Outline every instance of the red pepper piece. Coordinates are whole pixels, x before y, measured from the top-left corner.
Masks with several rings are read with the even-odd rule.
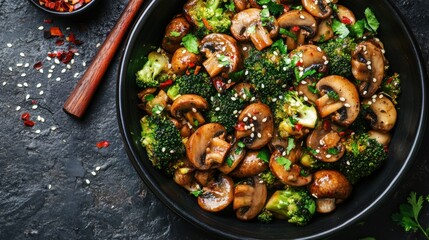
[[[293,26],[291,29],[291,31],[296,32],[300,30],[300,27],[298,26]]]
[[[40,61],[36,63],[35,63],[33,67],[35,70],[39,70],[42,69],[43,65],[41,61]]]
[[[324,130],[329,131],[331,130],[331,122],[325,119],[323,122],[323,126]]]
[[[173,80],[171,79],[167,79],[169,80],[164,81],[166,82],[160,83],[160,88],[164,89],[165,88],[172,85],[173,84]]]
[[[300,131],[303,127],[303,125],[299,124],[297,124],[294,126],[297,131]]]
[[[352,25],[352,23],[351,19],[347,18],[349,17],[343,16],[341,20],[342,23],[350,25],[351,23]]]
[[[24,125],[28,127],[33,127],[35,124],[35,122],[30,120],[24,120]]]
[[[239,121],[235,127],[236,130],[239,131],[244,131],[245,130],[245,126],[246,124],[244,122],[240,121],[240,123]]]
[[[25,121],[25,120],[29,120],[31,116],[30,113],[26,112],[21,115],[21,119]]]
[[[101,141],[96,144],[97,148],[107,148],[110,144],[108,141],[104,140],[105,141]]]
[[[51,27],[49,31],[50,31],[51,36],[63,37],[64,36],[62,32],[59,27]]]

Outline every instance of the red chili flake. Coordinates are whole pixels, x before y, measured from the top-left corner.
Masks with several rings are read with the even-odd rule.
[[[188,65],[189,68],[193,68],[196,64],[194,62],[190,62]]]
[[[97,148],[106,148],[111,144],[107,141],[101,141],[96,144]]]
[[[331,129],[331,122],[325,119],[323,122],[323,129],[326,131],[330,131]]]
[[[35,124],[35,122],[30,120],[24,120],[24,125],[28,127],[33,127]]]
[[[31,116],[28,112],[24,112],[21,116],[21,119],[24,120],[29,120]]]
[[[166,82],[160,83],[160,88],[163,89],[167,87],[172,85],[173,84],[173,80],[171,79],[167,79],[169,80],[164,81]]]
[[[239,131],[244,131],[245,129],[246,124],[244,122],[240,121],[240,123],[239,121],[235,127],[236,130]]]
[[[67,51],[69,52],[65,53],[63,59],[61,60],[64,64],[68,64],[71,60],[72,58],[73,60],[74,54],[72,51]]]
[[[349,17],[343,16],[341,20],[342,23],[350,25],[351,23],[352,25],[352,23],[351,19],[347,18]]]
[[[51,58],[53,58],[57,56],[57,54],[55,53],[48,53],[48,56]]]
[[[57,46],[61,46],[64,45],[64,39],[57,39],[55,43]]]
[[[283,4],[284,8],[284,12],[286,12],[290,10],[291,6],[289,5],[287,5]]]
[[[37,103],[37,101],[33,99],[32,101],[31,99],[31,104],[34,105],[38,104]]]
[[[303,66],[303,61],[299,60],[301,61],[297,61],[296,66],[299,67]]]
[[[292,31],[296,32],[300,30],[300,27],[298,26],[294,26],[291,28],[291,32]]]
[[[303,127],[303,125],[299,124],[297,124],[294,126],[297,131],[300,131]]]
[[[33,67],[35,70],[39,70],[42,69],[43,65],[41,61],[40,61],[36,63],[35,63]]]
[[[219,76],[212,78],[212,81],[215,88],[219,93],[223,92],[225,89],[225,83],[223,82],[221,77]]]
[[[44,19],[44,23],[46,23],[50,24],[54,21],[51,19]]]
[[[51,27],[49,31],[51,35],[51,36],[62,37],[64,36],[60,28],[58,27]]]

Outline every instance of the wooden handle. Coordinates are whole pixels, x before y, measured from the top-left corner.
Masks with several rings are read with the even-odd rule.
[[[118,48],[129,27],[144,1],[142,0],[130,0],[121,15],[113,29],[109,34],[86,71],[75,87],[63,106],[64,111],[75,117],[79,118],[83,116],[98,86]]]

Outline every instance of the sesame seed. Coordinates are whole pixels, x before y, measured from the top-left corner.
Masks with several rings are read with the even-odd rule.
[[[163,152],[167,151],[166,150],[166,148],[164,147],[160,150]]]
[[[61,73],[64,73],[68,70],[64,68],[64,69],[61,70]]]
[[[331,158],[333,156],[329,154],[326,154],[325,157],[327,158]]]
[[[96,176],[96,172],[94,171],[93,171],[90,173],[94,176]]]
[[[368,65],[367,67],[370,71],[372,69],[371,65]]]
[[[262,134],[261,133],[257,133],[257,137],[260,138],[262,137]]]
[[[78,72],[74,74],[74,78],[77,78],[79,76],[79,72]]]
[[[367,63],[367,65],[371,65],[371,61],[367,61],[366,65]]]
[[[30,94],[27,94],[25,98],[25,100],[28,100],[30,98]]]
[[[320,150],[318,149],[314,150],[317,152],[315,153],[320,153]]]
[[[23,85],[24,87],[28,87],[28,83],[24,82]]]
[[[53,69],[48,69],[49,74],[50,73],[53,73]]]
[[[266,117],[262,119],[262,122],[266,122],[267,121],[267,117]]]
[[[25,57],[25,55],[22,51],[20,54],[21,57]]]
[[[233,114],[237,114],[237,112],[239,111],[235,110],[234,109]]]
[[[343,102],[347,100],[343,97],[340,97],[339,100]]]
[[[377,79],[375,78],[373,78],[373,82],[376,83],[377,81]]]
[[[18,111],[22,108],[19,106],[18,106],[16,107],[16,111]]]
[[[34,110],[38,108],[38,105],[33,105],[32,108]]]
[[[94,169],[97,171],[98,171],[102,168],[98,166]]]
[[[250,135],[251,138],[254,138],[254,134],[253,131]]]
[[[56,64],[60,64],[60,63],[59,59],[55,58],[54,61]]]
[[[51,78],[52,76],[52,74],[50,72],[47,76],[47,78]]]
[[[216,107],[215,110],[216,111],[220,111],[220,107]]]
[[[252,117],[253,120],[257,120],[257,117],[255,116]]]
[[[82,63],[82,66],[86,67],[84,66],[86,66],[86,62],[84,60]],[[171,63],[170,66],[171,68]]]
[[[286,152],[284,151],[282,151],[282,156],[286,156]]]
[[[306,18],[302,15],[298,16],[301,18],[299,19],[304,19]]]
[[[231,98],[232,101],[236,101],[238,99],[235,97],[231,97]]]
[[[60,81],[61,79],[62,78],[58,77],[57,76],[56,81]]]
[[[374,94],[372,97],[373,99],[377,97],[378,96]]]
[[[192,112],[196,113],[197,111],[197,109],[193,107],[192,110]]]
[[[306,85],[307,83],[304,79],[303,81],[302,79],[301,84]]]
[[[348,108],[351,107],[350,104],[346,103],[343,105]]]
[[[171,155],[172,154],[176,152],[174,150],[170,150]]]
[[[262,89],[266,87],[265,86],[262,82],[261,87]]]
[[[36,132],[34,133],[38,134],[42,131],[39,129],[38,129],[34,131]]]
[[[96,49],[97,48],[101,46],[101,43],[97,43],[96,45]]]
[[[317,51],[322,52],[321,48],[319,47],[317,47]],[[325,57],[325,56],[324,55],[324,57]]]
[[[379,96],[380,99],[384,97],[383,93],[382,95],[381,93]]]
[[[67,64],[66,67],[67,69],[71,69],[71,65],[69,64]]]
[[[255,128],[253,126],[251,129],[252,132],[255,132]]]
[[[244,92],[242,95],[243,100],[244,99],[248,98],[247,97],[247,96]]]
[[[8,71],[13,71],[12,67],[7,68],[10,70]]]
[[[327,59],[324,63],[324,65],[327,65],[329,62]]]
[[[44,93],[44,91],[42,89],[39,93],[39,95],[43,95]]]
[[[366,89],[363,93],[363,95],[366,95],[367,93]]]
[[[73,59],[71,59],[70,63],[73,64],[74,64],[75,60]]]
[[[26,75],[26,73],[22,73],[21,76],[21,77],[25,77]]]
[[[248,120],[248,117],[244,117],[243,120],[245,122],[249,121]]]
[[[373,101],[371,102],[374,102],[375,104],[376,100],[375,98],[371,100]]]
[[[26,67],[29,67],[29,63],[25,63],[24,66],[24,67],[28,68]]]
[[[308,97],[306,96],[304,96],[304,100],[307,101],[308,101]]]
[[[247,116],[250,118],[253,116],[249,113],[247,113]]]
[[[8,43],[7,42],[7,47],[11,48],[13,45],[14,44]]]
[[[248,70],[246,70],[245,73],[245,75],[248,75]]]
[[[325,142],[322,138],[319,142],[319,144],[323,146],[324,144],[325,146]]]
[[[16,66],[19,67],[23,66],[23,63],[17,63]]]
[[[86,184],[90,185],[88,184],[90,184],[90,180],[89,179],[85,179]]]
[[[48,184],[48,189],[51,189],[52,187],[52,185],[50,184]]]
[[[249,100],[253,102],[253,101],[257,98],[253,97]]]
[[[1,84],[4,86],[8,83],[5,81]]]
[[[244,50],[242,51],[246,51],[248,49],[245,45],[242,49]]]
[[[39,72],[43,74],[44,70],[43,69],[39,69]]]
[[[39,26],[38,29],[39,30],[43,30],[45,28],[43,26]]]
[[[19,87],[19,88],[23,87],[23,85],[19,83],[18,82],[17,87]]]

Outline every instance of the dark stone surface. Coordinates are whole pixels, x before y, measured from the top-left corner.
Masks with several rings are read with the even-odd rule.
[[[73,76],[78,73],[82,74],[85,69],[83,62],[89,63],[97,51],[97,43],[101,43],[115,23],[127,1],[103,0],[89,17],[81,19],[63,19],[53,18],[38,10],[27,1],[14,1],[0,0],[0,20],[2,27],[0,42],[0,114],[2,124],[0,135],[0,239],[200,239],[202,232],[170,211],[148,190],[135,171],[127,158],[117,126],[115,99],[116,80],[120,57],[120,52],[116,55],[84,119],[76,121],[62,111],[62,105],[78,79]],[[390,200],[362,223],[348,229],[333,239],[356,239],[369,236],[379,239],[421,239],[423,235],[406,233],[391,221],[390,216],[406,198],[410,191],[429,194],[429,155],[423,147],[415,164]],[[429,63],[429,2],[425,0],[394,0],[394,4],[398,7],[413,31],[420,46],[427,68]],[[64,33],[72,32],[85,43],[77,48],[80,55],[75,57],[75,63],[64,73],[60,72],[68,66],[46,60],[47,52],[66,48],[67,44],[56,47],[54,39],[44,39],[39,26],[44,26],[45,30],[52,26],[60,26]],[[32,128],[25,126],[20,118],[23,112],[29,112],[36,123]],[[32,67],[38,61],[43,61],[44,73],[36,72]],[[425,207],[421,219],[429,223],[429,208]],[[111,143],[107,148],[97,148],[96,143],[105,140]],[[425,135],[422,145],[429,146],[429,134]],[[47,78],[52,65],[56,66],[52,71],[52,78]],[[51,24],[43,22],[49,17],[55,21]],[[19,62],[25,66],[16,66]],[[33,105],[39,106],[33,110]]]

